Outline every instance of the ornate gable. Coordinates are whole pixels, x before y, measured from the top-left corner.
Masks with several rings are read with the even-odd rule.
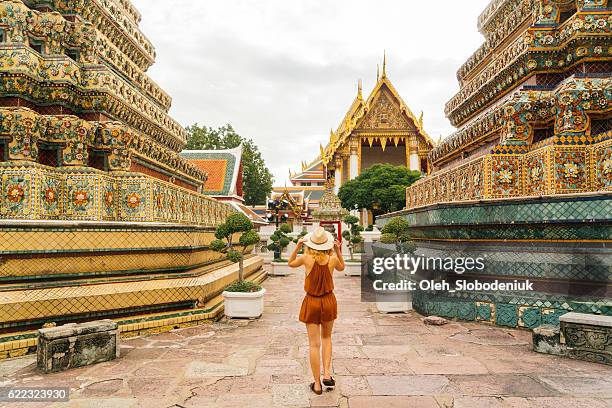
[[[378,93],[372,100],[371,107],[365,115],[360,121],[357,126],[357,130],[381,130],[404,129],[415,126],[409,122],[406,114],[400,108],[399,102],[386,87],[381,87]]]

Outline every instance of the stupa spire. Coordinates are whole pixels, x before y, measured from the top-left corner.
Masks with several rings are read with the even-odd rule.
[[[385,78],[386,76],[386,50],[384,50],[383,53],[383,59],[382,74],[382,78]]]

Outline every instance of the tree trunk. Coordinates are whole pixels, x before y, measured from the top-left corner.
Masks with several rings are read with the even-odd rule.
[[[244,272],[243,259],[243,255],[242,255],[239,260],[238,265],[239,263],[239,282],[242,282],[244,279]]]

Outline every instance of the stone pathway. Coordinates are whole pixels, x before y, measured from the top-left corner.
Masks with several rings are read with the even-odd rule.
[[[512,407],[517,408],[612,407],[612,367],[537,354],[530,351],[530,332],[472,323],[453,323],[443,326],[425,326],[417,313],[387,315],[376,313],[373,305],[360,302],[359,279],[336,274],[336,285],[340,316],[334,330],[334,375],[337,380],[337,388],[317,397],[307,389],[310,378],[307,360],[307,341],[305,327],[296,320],[302,298],[301,275],[269,278],[264,285],[267,289],[265,314],[257,321],[227,321],[191,328],[182,329],[159,335],[122,341],[121,359],[62,373],[43,375],[35,371],[35,356],[0,361],[0,386],[68,386],[72,389],[70,403],[55,403],[52,407],[130,408],[251,407],[455,407]],[[47,403],[5,404],[1,407],[49,407]]]

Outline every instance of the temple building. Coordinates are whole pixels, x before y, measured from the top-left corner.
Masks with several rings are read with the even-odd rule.
[[[242,145],[232,149],[218,150],[183,150],[180,154],[180,156],[203,171],[207,174],[207,180],[203,188],[202,193],[224,202],[233,207],[235,210],[243,213],[258,227],[265,225],[267,221],[259,216],[252,208],[244,204],[243,191],[243,171],[242,154],[243,150]]]
[[[367,99],[363,99],[361,82],[359,80],[357,94],[336,130],[331,129],[329,140],[325,147],[321,146],[319,154],[310,163],[302,162],[300,172],[288,172],[292,186],[273,187],[271,198],[277,198],[286,193],[291,195],[295,201],[301,203],[303,208],[302,217],[306,223],[312,222],[312,214],[319,206],[319,202],[325,191],[325,183],[331,183],[336,194],[342,184],[357,177],[363,170],[377,163],[383,163],[406,166],[410,169],[426,174],[431,170],[427,157],[435,144],[425,131],[423,125],[423,113],[417,118],[402,99],[387,76],[385,56],[382,66],[382,72],[377,72],[377,82]],[[362,214],[362,224],[369,225],[373,217],[366,212]],[[255,208],[261,215],[265,214],[264,206]]]
[[[361,81],[359,82],[357,95],[336,130],[331,129],[328,143],[320,148],[320,157],[327,179],[334,179],[334,190],[336,194],[342,184],[357,177],[365,169],[377,163],[385,163],[405,166],[412,170],[428,173],[430,169],[427,158],[434,144],[425,131],[423,125],[423,113],[418,119],[402,99],[388,78],[386,72],[386,57],[382,66],[382,73],[377,75],[377,83],[367,99],[363,99]]]
[[[612,54],[610,24],[612,17],[607,0],[552,1],[548,0],[492,0],[478,19],[478,27],[485,38],[484,43],[457,71],[460,91],[446,104],[446,116],[458,129],[429,152],[428,159],[432,172],[407,189],[407,210],[380,218],[380,227],[393,216],[401,215],[410,222],[419,253],[434,256],[486,256],[486,270],[458,275],[448,272],[447,279],[471,279],[508,281],[532,279],[536,290],[524,292],[481,291],[454,293],[419,292],[412,304],[421,312],[503,325],[533,328],[546,323],[558,325],[559,316],[569,311],[612,315],[612,264],[610,215],[612,211]]]
[[[209,173],[178,155],[186,144],[186,130],[168,115],[172,99],[145,73],[155,60],[154,47],[139,28],[140,15],[129,0],[5,0],[0,3],[0,178],[0,334],[0,358],[28,353],[36,347],[35,330],[45,324],[110,317],[117,319],[124,334],[161,330],[215,316],[220,310],[220,290],[237,278],[237,266],[224,260],[223,255],[208,249],[216,227],[235,209],[207,194]],[[265,277],[259,257],[250,257],[244,261],[249,279],[260,280]]]

